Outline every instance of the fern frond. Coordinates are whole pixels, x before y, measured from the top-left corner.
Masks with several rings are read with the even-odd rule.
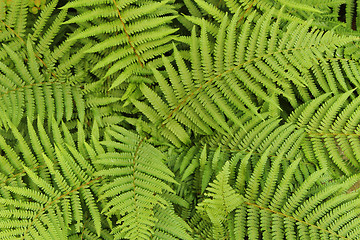
[[[171,35],[177,30],[168,26],[170,22],[174,19],[174,12],[168,0],[160,2],[152,1],[148,2],[136,1],[108,1],[93,3],[86,3],[86,1],[78,0],[67,4],[64,8],[75,8],[80,10],[87,9],[83,13],[69,20],[65,23],[76,23],[81,26],[85,22],[92,24],[81,32],[75,35],[69,40],[74,40],[104,34],[108,35],[108,39],[98,43],[88,50],[89,53],[102,52],[107,51],[111,48],[111,52],[94,66],[93,71],[111,65],[106,74],[105,77],[109,76],[120,71],[121,72],[113,82],[110,89],[117,87],[122,83],[128,81],[133,74],[141,72],[146,63],[169,51],[171,47],[169,44],[171,40]],[[99,25],[93,25],[93,21],[98,18],[107,18],[108,21]]]
[[[153,68],[153,73],[164,95],[165,100],[145,85],[141,85],[141,91],[151,104],[154,110],[150,111],[143,103],[134,102],[135,106],[148,117],[152,123],[157,124],[161,121],[161,128],[167,128],[176,134],[168,124],[175,120],[177,124],[177,133],[184,132],[182,125],[186,126],[198,134],[211,134],[209,127],[222,133],[232,133],[227,119],[236,125],[244,128],[240,119],[242,113],[249,109],[254,114],[260,116],[258,105],[260,103],[270,107],[261,110],[266,112],[277,108],[280,100],[284,96],[294,109],[298,104],[294,97],[298,92],[305,93],[304,100],[309,98],[309,94],[319,96],[319,89],[312,82],[311,75],[315,74],[324,91],[339,91],[331,70],[331,65],[324,60],[320,61],[322,68],[318,67],[319,59],[325,59],[328,53],[333,53],[335,48],[357,39],[353,37],[345,38],[329,32],[322,36],[319,31],[308,32],[311,21],[304,24],[298,24],[294,22],[284,28],[285,32],[280,36],[279,28],[284,22],[279,15],[276,21],[271,20],[274,14],[270,11],[255,21],[255,14],[251,15],[244,23],[242,29],[238,29],[237,23],[240,19],[239,12],[230,20],[225,16],[215,35],[216,40],[214,48],[210,46],[207,25],[202,23],[200,38],[196,37],[195,31],[193,31],[190,45],[191,63],[186,62],[175,46],[174,49],[175,61],[172,65],[167,57],[163,57],[163,62],[166,70],[164,74]],[[180,141],[186,143],[185,134],[180,134],[176,139],[167,137],[173,143]],[[337,71],[337,75],[342,77],[338,81],[345,81],[343,76]],[[172,84],[170,88],[168,81]]]
[[[328,94],[311,101],[303,106],[287,120],[295,123],[300,128],[304,129],[307,133],[306,141],[302,144],[304,148],[309,161],[318,162],[322,167],[332,166],[335,171],[339,171],[349,175],[356,172],[359,167],[359,156],[357,148],[358,144],[357,136],[358,132],[357,126],[358,122],[358,112],[357,108],[359,100],[359,96],[350,101],[349,97],[352,91],[346,93],[336,95],[330,98]]]
[[[95,163],[107,166],[107,168],[97,172],[96,175],[108,179],[108,183],[102,186],[100,190],[101,192],[100,199],[107,199],[108,201],[103,210],[105,214],[110,216],[115,214],[119,216],[118,225],[113,229],[113,233],[116,239],[124,238],[137,239],[148,239],[154,232],[154,227],[157,220],[154,211],[157,206],[167,206],[169,203],[160,195],[164,191],[173,192],[167,182],[174,183],[173,174],[166,166],[163,161],[164,155],[137,135],[121,127],[113,126],[106,131],[111,136],[111,140],[102,142],[106,147],[114,150],[100,155]]]
[[[276,14],[281,11],[285,13],[284,18],[288,20],[295,21],[300,23],[310,19],[314,19],[313,25],[320,28],[328,30],[332,29],[336,29],[336,31],[349,33],[351,29],[354,29],[354,14],[357,10],[353,2],[342,0],[330,1],[332,0],[315,0],[297,1],[281,0],[271,1],[267,0],[263,1],[243,0],[226,0],[222,3],[199,0],[187,0],[184,4],[188,9],[192,16],[207,18],[207,19],[212,18],[215,22],[221,23],[221,18],[219,22],[219,15],[227,13],[235,14],[240,8],[240,14],[245,18],[255,12],[260,15],[266,13],[270,9],[274,9]],[[345,13],[339,13],[340,9],[346,5]],[[344,21],[339,21],[339,14],[341,18],[345,17]],[[197,9],[196,15],[192,10]]]
[[[10,197],[6,194],[2,194],[0,200],[7,214],[14,212],[14,214],[9,215],[7,222],[2,219],[0,226],[0,238],[26,238],[39,239],[48,238],[52,239],[61,238],[66,238],[70,234],[68,230],[70,226],[75,225],[75,231],[79,232],[84,224],[82,222],[85,209],[89,211],[92,220],[97,234],[100,235],[101,231],[101,217],[99,207],[100,206],[96,201],[98,188],[95,183],[101,178],[94,177],[95,169],[90,162],[88,162],[78,150],[71,146],[67,146],[65,142],[69,142],[69,140],[60,143],[55,137],[55,142],[48,142],[44,143],[42,139],[49,139],[48,134],[41,130],[41,119],[38,120],[39,134],[35,132],[31,121],[28,119],[28,128],[31,141],[26,139],[12,123],[8,123],[14,137],[18,142],[16,150],[2,141],[1,146],[7,153],[7,157],[12,157],[19,160],[24,164],[20,170],[24,169],[26,171],[20,173],[21,179],[25,173],[32,180],[27,184],[17,184],[1,186],[5,191],[12,193],[15,197]],[[66,136],[67,132],[66,126],[63,125],[63,133],[59,133],[66,138],[73,136]],[[9,178],[10,179],[18,174],[15,170]],[[16,212],[26,212],[26,215],[19,216]],[[47,155],[43,149],[49,149],[51,154]],[[34,148],[30,147],[27,141],[34,143]],[[22,157],[16,156],[16,152],[21,153]],[[54,125],[52,134],[56,134],[55,129]],[[14,161],[7,161],[10,164]],[[55,119],[52,124],[56,124]]]
[[[235,239],[360,239],[359,160],[360,49],[358,27],[359,4],[351,0],[120,0],[75,0],[69,1],[47,0],[0,0],[0,151],[0,239],[160,239]]]
[[[15,0],[6,4],[6,1],[1,1],[3,5],[1,9],[2,13],[1,23],[0,40],[3,44],[8,44],[14,51],[19,51],[24,43],[23,37],[24,39],[27,30],[26,26],[28,14],[27,13],[27,0]],[[6,51],[2,48],[0,51],[0,61],[6,59],[7,55]]]
[[[22,58],[6,45],[4,47],[18,70],[14,71],[6,65],[0,62],[0,68],[1,72],[0,77],[1,93],[0,97],[1,105],[1,112],[16,125],[20,124],[23,117],[27,117],[33,121],[38,114],[43,122],[46,117],[50,119],[55,116],[59,122],[64,118],[68,120],[75,117],[73,112],[74,106],[74,102],[78,111],[80,120],[84,121],[85,109],[83,100],[78,87],[73,87],[54,78],[47,79],[43,73],[39,70],[39,66],[36,61],[32,46],[30,41],[28,41],[28,50],[29,60],[27,66],[23,62]],[[4,117],[4,121],[0,120],[1,125],[6,125],[6,121]]]
[[[215,231],[213,237],[215,239],[220,239],[225,237],[223,233],[224,231],[222,224],[226,219],[230,213],[240,206],[240,205],[244,200],[242,196],[236,193],[234,189],[228,184],[230,172],[229,166],[229,162],[226,162],[224,166],[222,171],[218,174],[216,180],[207,187],[207,193],[205,193],[205,200],[198,204],[199,211],[204,211],[209,217],[214,226]]]
[[[203,201],[197,205],[201,211],[204,206],[213,206],[211,211],[205,212],[213,224],[209,234],[208,229],[204,228],[204,232],[198,235],[207,236],[207,239],[218,239],[222,236],[232,235],[236,239],[242,239],[247,236],[251,238],[286,239],[300,235],[305,238],[320,238],[320,236],[337,239],[350,239],[358,233],[357,221],[353,221],[347,225],[347,231],[341,231],[338,225],[329,223],[341,216],[345,218],[353,214],[358,214],[359,210],[354,204],[359,201],[357,192],[349,194],[338,190],[345,186],[349,186],[345,180],[334,185],[321,182],[321,178],[326,173],[326,169],[315,171],[311,174],[301,183],[294,185],[295,178],[294,171],[299,165],[300,158],[282,171],[282,161],[278,158],[269,163],[268,153],[264,153],[258,163],[247,178],[240,172],[236,173],[238,180],[244,181],[244,184],[233,186],[229,182],[231,162],[224,165],[223,170],[217,175],[217,180],[208,187],[208,191],[212,192],[218,189],[215,195],[206,195]],[[222,195],[220,189],[226,190]],[[314,188],[317,184],[322,188]],[[345,224],[340,220],[338,224]],[[227,202],[230,197],[234,199]],[[357,182],[353,178],[352,183]],[[265,172],[268,168],[269,174]],[[220,213],[221,208],[224,212]],[[230,227],[233,221],[234,225]],[[221,195],[226,197],[220,198]]]

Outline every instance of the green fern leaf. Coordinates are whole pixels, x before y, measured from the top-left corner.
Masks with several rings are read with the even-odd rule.
[[[173,178],[173,174],[166,166],[163,162],[164,155],[145,141],[135,134],[120,127],[115,126],[107,131],[113,140],[102,142],[106,147],[114,149],[114,152],[109,152],[99,155],[98,160],[95,162],[109,167],[97,172],[96,175],[106,177],[109,182],[101,187],[101,192],[100,199],[107,199],[108,201],[103,210],[104,213],[110,216],[115,214],[120,216],[118,224],[112,231],[116,239],[124,238],[137,239],[148,239],[154,232],[154,228],[156,221],[154,213],[156,206],[167,206],[169,203],[160,195],[164,191],[173,191],[166,182],[176,182]]]
[[[69,20],[65,23],[76,23],[82,26],[84,22],[92,23],[92,21],[101,18],[107,18],[109,21],[96,26],[91,24],[89,27],[85,27],[82,32],[75,35],[69,40],[75,40],[92,36],[97,36],[102,34],[106,34],[110,37],[103,42],[96,43],[88,52],[102,52],[112,48],[112,52],[105,57],[94,66],[93,71],[112,64],[105,75],[106,77],[118,72],[123,71],[112,84],[110,89],[117,87],[125,81],[129,81],[129,79],[133,74],[141,72],[145,64],[155,59],[159,56],[169,51],[171,47],[167,47],[172,39],[170,36],[177,30],[167,26],[176,17],[172,16],[175,13],[168,0],[160,2],[153,1],[145,3],[141,1],[102,1],[95,3],[88,3],[82,0],[78,0],[67,4],[64,8],[88,9],[81,14]]]

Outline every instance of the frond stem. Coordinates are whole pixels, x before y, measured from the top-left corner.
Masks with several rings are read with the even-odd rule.
[[[307,225],[325,232],[340,238],[343,239],[351,240],[350,239],[340,235],[336,233],[326,229],[322,228],[318,226],[304,221],[296,218],[292,216],[284,214],[284,213],[273,210],[256,204],[250,202],[246,202],[246,200],[244,203],[250,206],[251,206],[276,214],[286,218],[288,218],[297,222],[299,222]]]
[[[249,60],[245,62],[231,68],[221,73],[210,79],[196,89],[188,95],[171,111],[167,117],[165,122],[171,118],[182,106],[186,104],[188,100],[194,96],[197,93],[213,82],[215,80],[223,76],[224,75],[244,66],[253,62],[255,62],[265,57],[267,57],[273,55],[277,53],[282,53],[300,50],[312,48],[316,47],[314,45],[309,47],[295,48],[282,50],[269,53]],[[161,127],[165,127],[165,123],[161,123]],[[321,44],[317,45],[316,46],[317,47],[322,45]]]
[[[4,22],[1,19],[0,21],[12,32],[13,32],[16,37],[20,39],[23,44],[26,45],[25,41],[17,34],[15,30],[14,30]],[[36,58],[38,58],[38,59],[45,67],[45,68],[49,69],[48,68],[44,61],[34,52]],[[56,78],[57,78],[55,74],[56,73],[51,72],[51,76],[52,75]]]
[[[128,39],[128,42],[130,46],[133,50],[135,55],[136,56],[139,63],[141,67],[145,67],[144,66],[139,55],[136,50],[136,49],[133,44],[131,40],[131,38],[127,31],[126,27],[125,22],[124,22],[120,12],[117,4],[115,0],[113,0],[113,2],[115,6],[121,23],[122,23],[124,32],[126,35]]]
[[[83,184],[72,190],[62,195],[50,202],[43,208],[41,209],[33,219],[31,223],[29,224],[22,237],[22,239],[25,239],[26,236],[31,226],[32,226],[36,219],[38,219],[40,215],[44,213],[46,209],[50,207],[53,204],[59,200],[66,197],[67,196],[72,193],[78,191],[82,188],[87,186],[98,180],[102,179],[102,177],[100,176],[88,182]]]
[[[136,216],[138,219],[138,214],[139,214],[137,201],[136,194],[135,174],[136,168],[136,159],[138,155],[139,150],[142,144],[146,139],[146,137],[143,137],[139,142],[136,148],[133,159],[133,185],[134,201]],[[136,219],[136,223],[137,222],[139,221]]]

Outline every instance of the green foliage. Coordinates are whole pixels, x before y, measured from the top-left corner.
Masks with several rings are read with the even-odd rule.
[[[60,1],[0,0],[0,239],[180,239],[360,239],[360,198],[359,193],[360,171],[360,75],[358,18],[360,1],[298,0],[223,0],[86,0]]]

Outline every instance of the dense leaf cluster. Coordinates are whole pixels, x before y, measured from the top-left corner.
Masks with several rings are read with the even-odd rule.
[[[360,92],[359,3],[355,1],[335,0],[75,0],[0,0],[0,239],[131,239],[189,240],[194,239],[360,239],[360,198],[358,189],[360,181]]]

